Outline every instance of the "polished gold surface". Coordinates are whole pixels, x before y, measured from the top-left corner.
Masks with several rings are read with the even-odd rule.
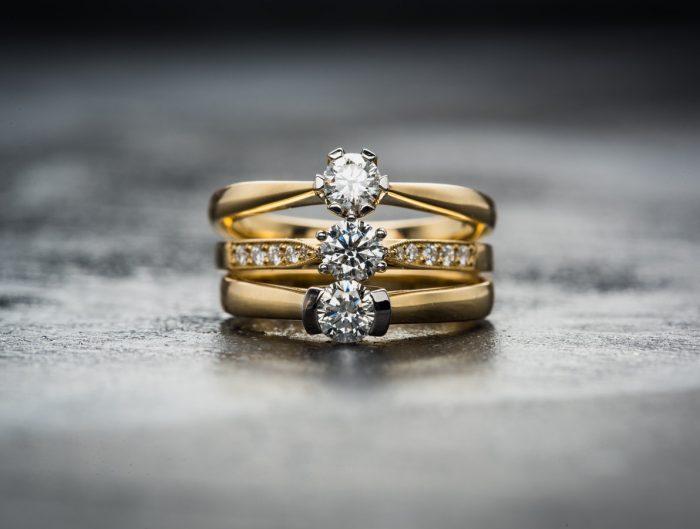
[[[387,251],[386,260],[390,267],[424,269],[463,270],[487,272],[493,269],[493,253],[490,244],[471,242],[463,242],[451,240],[422,240],[384,239],[383,244]],[[216,243],[216,263],[219,268],[231,270],[268,268],[275,269],[312,267],[319,264],[321,260],[319,252],[320,242],[315,239],[243,239]],[[434,254],[428,257],[428,249],[433,250]]]
[[[375,275],[363,282],[366,286],[394,290],[407,290],[421,288],[433,288],[468,284],[472,285],[483,281],[483,276],[475,272],[454,270],[450,271],[444,270],[389,269],[384,273]],[[245,269],[229,271],[228,277],[248,281],[303,288],[328,284],[336,280],[332,276],[325,274],[319,274],[317,270],[308,268],[299,270],[291,269],[274,270],[270,269]]]
[[[483,319],[490,313],[494,298],[493,285],[490,281],[474,274],[456,272],[396,270],[383,274],[381,278],[374,277],[367,285],[389,288],[392,324],[415,323],[455,322]],[[223,308],[233,316],[300,320],[306,287],[316,284],[321,285],[326,282],[313,270],[288,270],[266,275],[264,270],[248,271],[247,275],[228,276],[223,279],[221,285],[221,297]],[[415,288],[419,284],[424,288]],[[276,283],[265,282],[266,279]]]
[[[232,184],[214,193],[210,201],[209,212],[210,221],[220,233],[233,238],[312,238],[317,231],[328,227],[328,220],[299,218],[268,214],[285,209],[323,204],[322,200],[312,188],[311,182],[297,181],[256,181]],[[496,217],[494,204],[488,196],[469,188],[448,184],[392,183],[389,190],[381,200],[381,204],[412,209],[440,216],[414,220],[387,221],[382,223],[389,236],[398,239],[440,239],[475,240],[494,227]]]

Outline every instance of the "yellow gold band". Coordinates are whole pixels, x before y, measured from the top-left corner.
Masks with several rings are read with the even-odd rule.
[[[391,324],[454,322],[484,319],[490,312],[495,298],[492,282],[474,274],[440,271],[433,273],[425,271],[420,273],[410,270],[394,270],[382,275],[381,279],[374,277],[368,284],[387,288],[391,306]],[[239,317],[286,319],[301,320],[306,286],[324,284],[323,280],[314,270],[294,270],[275,272],[274,280],[281,283],[268,283],[274,278],[264,270],[241,271],[236,277],[228,276],[221,281],[221,298],[224,309],[231,314]],[[419,281],[423,288],[414,288]]]
[[[217,191],[210,200],[209,213],[210,221],[220,233],[233,238],[312,238],[318,230],[326,229],[329,222],[319,219],[301,219],[268,213],[289,208],[317,205],[324,203],[308,181],[253,181],[233,184]],[[407,208],[441,216],[442,218],[390,221],[381,223],[390,237],[396,239],[432,239],[475,240],[494,227],[496,218],[495,208],[491,199],[482,193],[469,188],[448,184],[392,183],[389,189],[381,198],[380,204]]]

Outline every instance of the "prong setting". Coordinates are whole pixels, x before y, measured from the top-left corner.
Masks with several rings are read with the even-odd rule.
[[[345,155],[345,150],[341,147],[339,147],[329,152],[327,156],[327,164],[329,164]]]
[[[319,241],[324,241],[327,239],[328,235],[329,234],[325,231],[321,230],[316,233],[316,239]]]
[[[378,161],[377,155],[369,149],[363,148],[361,151],[361,155],[364,159],[368,161],[373,162],[376,164]]]
[[[372,213],[389,188],[387,176],[380,173],[377,165],[378,159],[376,154],[368,149],[362,149],[361,153],[346,153],[341,147],[331,151],[327,157],[327,166],[323,174],[318,175],[314,181],[313,187],[318,196],[324,199],[329,210],[340,216],[346,217],[351,214],[360,217]]]
[[[370,204],[364,204],[360,209],[360,214],[361,216],[365,216],[373,212],[376,208],[374,205]]]

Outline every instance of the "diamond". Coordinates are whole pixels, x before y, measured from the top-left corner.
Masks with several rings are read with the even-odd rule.
[[[462,266],[466,266],[469,262],[471,252],[470,251],[470,247],[466,245],[461,245],[459,248],[459,264]]]
[[[292,264],[296,264],[299,260],[299,253],[297,249],[292,245],[287,245],[285,252],[285,257],[288,263]]]
[[[422,256],[425,264],[429,266],[433,265],[437,262],[439,253],[436,245],[431,243],[426,245],[423,251]]]
[[[456,254],[455,251],[455,247],[451,245],[447,245],[442,248],[441,257],[442,265],[448,267],[446,266],[451,266],[454,261],[455,263],[455,258]]]
[[[363,339],[371,331],[375,317],[374,303],[370,291],[358,282],[344,280],[333,283],[324,289],[319,297],[316,309],[319,327],[323,333],[339,343],[354,343]]]
[[[254,245],[251,249],[251,256],[252,260],[255,265],[260,266],[264,264],[265,258],[265,254],[260,246]]]
[[[328,207],[333,206],[335,212],[344,217],[349,215],[362,216],[372,211],[377,204],[382,194],[388,187],[388,181],[386,177],[381,175],[375,161],[368,159],[357,153],[348,153],[331,160],[324,172],[317,180],[316,187],[323,196]]]
[[[245,266],[247,262],[248,256],[245,246],[240,245],[236,247],[235,253],[236,261],[240,266]]]
[[[418,249],[416,245],[410,242],[405,248],[405,259],[409,262],[415,262],[418,258],[419,253]]]
[[[268,249],[268,259],[270,263],[274,266],[280,265],[282,258],[281,260],[281,256],[278,245],[271,245]]]
[[[344,221],[331,227],[320,247],[320,253],[323,265],[327,266],[330,273],[337,279],[352,279],[362,281],[374,275],[384,258],[384,249],[375,229],[369,224],[361,220]]]

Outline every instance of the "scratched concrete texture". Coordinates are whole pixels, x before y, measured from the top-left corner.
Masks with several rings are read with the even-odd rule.
[[[700,511],[700,99],[696,36],[691,33],[599,31],[589,34],[486,34],[379,39],[366,35],[327,42],[274,39],[160,43],[148,42],[5,46],[0,53],[0,527],[5,528],[426,528],[621,528],[696,527]],[[386,338],[342,348],[308,336],[291,322],[242,322],[228,317],[218,307],[219,272],[213,268],[214,235],[206,222],[207,197],[218,187],[242,179],[306,179],[322,168],[325,152],[338,145],[376,149],[383,170],[396,180],[460,183],[490,193],[498,205],[499,223],[495,234],[497,303],[489,321],[474,327],[394,327]]]

